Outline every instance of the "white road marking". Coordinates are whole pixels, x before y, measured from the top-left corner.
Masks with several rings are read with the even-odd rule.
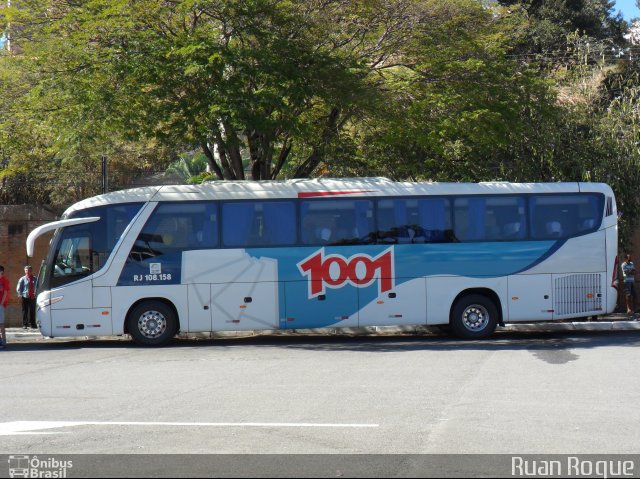
[[[319,423],[280,423],[276,422],[272,423],[262,422],[238,422],[240,423],[226,422],[213,423],[207,422],[150,422],[120,421],[114,422],[76,421],[13,421],[15,422],[0,423],[0,436],[22,435],[35,434],[58,434],[65,433],[60,431],[50,432],[43,432],[43,430],[83,426],[156,426],[183,427],[256,427],[263,428],[268,427],[281,428],[377,428],[380,424],[361,424]]]
[[[56,434],[60,432],[38,432],[44,429],[50,429],[82,425],[84,423],[78,422],[50,421],[13,421],[15,422],[0,423],[0,436],[33,434]]]

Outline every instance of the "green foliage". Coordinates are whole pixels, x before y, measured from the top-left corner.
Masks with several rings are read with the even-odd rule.
[[[612,16],[615,4],[614,0],[498,0],[498,3],[511,9],[518,8],[524,13],[527,19],[527,25],[521,41],[514,44],[512,49],[519,53],[553,54],[556,62],[560,62],[567,51],[567,37],[574,33],[600,41],[607,41],[614,44],[622,44],[624,30],[626,25],[621,16]]]
[[[166,174],[172,177],[178,178],[187,183],[199,184],[207,179],[210,179],[211,175],[209,171],[207,171],[207,159],[203,153],[195,152],[197,153],[185,153],[181,155],[179,159],[170,164],[166,171]]]
[[[621,232],[625,242],[636,223],[638,171],[638,68],[633,62],[622,62],[610,52],[621,43],[625,22],[613,16],[611,0],[501,0],[497,2],[470,0],[135,0],[12,0],[12,8],[2,10],[3,24],[11,33],[14,50],[0,54],[0,201],[64,204],[100,192],[99,157],[109,156],[112,189],[128,186],[162,171],[182,182],[197,182],[219,179],[268,179],[313,176],[385,175],[396,179],[548,181],[606,181],[614,187],[622,210]]]

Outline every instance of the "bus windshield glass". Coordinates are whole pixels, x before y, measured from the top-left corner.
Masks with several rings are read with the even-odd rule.
[[[57,231],[53,241],[54,247],[50,251],[50,255],[41,272],[41,279],[40,288],[44,290],[66,284],[98,271],[104,266],[114,247],[133,218],[140,210],[142,203],[103,206],[74,212],[68,218],[78,218],[96,216],[101,217],[99,221],[67,227]]]

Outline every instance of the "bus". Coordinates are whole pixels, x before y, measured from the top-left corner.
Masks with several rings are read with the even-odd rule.
[[[83,200],[68,208],[60,220],[37,227],[27,238],[27,255],[32,255],[36,238],[48,231],[55,231],[38,276],[37,322],[44,337],[126,335],[142,345],[163,345],[178,333],[331,328],[359,328],[373,326],[437,325],[464,339],[489,338],[497,327],[506,323],[562,320],[613,313],[617,299],[617,214],[613,189],[601,183],[473,183],[397,182],[382,178],[322,179],[276,181],[221,181],[195,185],[145,187],[114,192]]]

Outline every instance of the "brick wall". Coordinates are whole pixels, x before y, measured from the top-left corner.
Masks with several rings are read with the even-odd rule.
[[[43,207],[28,205],[8,206],[0,206],[0,263],[5,269],[5,275],[8,279],[12,289],[6,316],[6,327],[22,326],[21,302],[15,291],[18,279],[24,274],[24,267],[27,263],[33,266],[34,274],[38,273],[40,265],[46,254],[52,233],[45,234],[36,241],[34,256],[29,259],[26,254],[26,238],[31,231],[42,224],[57,220],[56,213]]]

